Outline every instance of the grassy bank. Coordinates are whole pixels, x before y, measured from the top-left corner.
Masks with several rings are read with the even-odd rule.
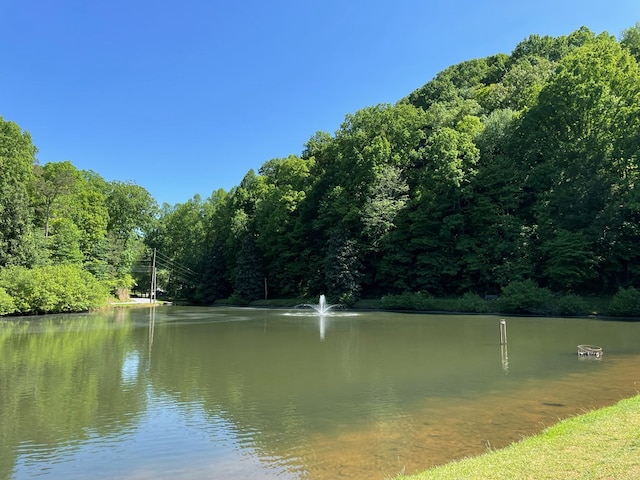
[[[397,478],[397,480],[478,479],[536,479],[597,479],[628,480],[640,478],[640,394],[632,398],[624,400],[613,406],[594,411],[562,421],[539,434],[500,450],[487,453],[476,458],[466,459],[429,470],[417,475]]]

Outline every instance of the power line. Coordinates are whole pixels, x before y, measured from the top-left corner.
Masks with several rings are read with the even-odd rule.
[[[161,263],[171,268],[171,269],[178,270],[184,274],[188,276],[193,275],[197,275],[197,273],[192,270],[188,267],[173,260],[160,252],[156,251],[157,259],[156,257],[157,262]]]
[[[155,249],[155,266],[169,271],[174,277],[185,282],[195,281],[199,276],[199,274],[188,267],[172,259],[168,256]]]

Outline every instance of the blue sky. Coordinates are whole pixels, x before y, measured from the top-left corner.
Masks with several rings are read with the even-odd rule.
[[[227,190],[239,184],[250,168],[257,171],[266,160],[301,153],[305,142],[319,129],[334,134],[347,114],[380,103],[394,103],[452,64],[497,53],[508,53],[529,34],[566,35],[583,25],[598,33],[606,31],[615,36],[640,21],[639,0],[539,0],[533,3],[510,0],[271,0],[180,0],[4,0],[0,2],[0,35],[4,46],[0,67],[0,115],[30,132],[39,151],[39,163],[69,160],[79,169],[92,170],[108,180],[131,181],[146,188],[159,203],[183,203],[198,193],[204,198],[219,188]]]

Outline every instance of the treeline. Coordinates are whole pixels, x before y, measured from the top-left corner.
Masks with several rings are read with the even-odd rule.
[[[582,28],[565,37],[529,36],[510,53],[455,64],[394,105],[377,105],[348,115],[335,133],[318,132],[309,139],[300,155],[267,160],[257,172],[249,171],[237,187],[173,206],[166,205],[153,217],[153,200],[138,186],[104,181],[92,172],[74,172],[71,187],[54,174],[59,170],[75,171],[69,163],[34,166],[31,143],[23,133],[12,135],[25,143],[24,168],[8,184],[2,171],[0,188],[16,188],[15,205],[8,230],[3,223],[0,241],[0,266],[72,263],[111,283],[111,290],[130,287],[134,261],[148,260],[152,249],[162,253],[165,267],[158,274],[158,286],[171,296],[206,305],[226,298],[238,304],[261,298],[313,298],[323,292],[333,302],[351,303],[357,300],[459,296],[468,300],[529,289],[541,298],[551,295],[613,295],[619,291],[633,294],[640,285],[640,195],[638,190],[640,139],[640,24],[625,31],[619,39]],[[138,285],[148,285],[148,280],[139,275]]]
[[[238,187],[166,209],[146,242],[201,275],[199,281],[172,287],[191,300],[207,303],[232,295],[236,300],[264,298],[266,285],[270,297],[302,297],[326,293],[332,300],[348,303],[356,299],[415,292],[429,295],[498,294],[512,282],[529,282],[555,293],[613,294],[621,288],[640,286],[640,195],[637,187],[640,138],[640,29],[638,25],[624,32],[620,40],[605,33],[597,35],[585,28],[557,38],[533,35],[518,44],[510,55],[502,54],[455,64],[394,105],[377,105],[348,115],[334,135],[319,131],[309,139],[301,155],[267,161],[257,172],[249,171]]]
[[[155,201],[145,189],[130,183],[107,181],[94,172],[77,170],[69,161],[38,165],[36,157],[37,150],[28,134],[17,125],[0,117],[0,314],[81,311],[104,306],[109,296],[125,296],[135,283],[131,267],[144,251],[144,232],[151,228],[157,217],[158,208]]]

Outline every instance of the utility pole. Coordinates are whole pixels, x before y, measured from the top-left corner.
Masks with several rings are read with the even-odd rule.
[[[152,258],[151,274],[150,297],[150,303],[155,303],[156,301],[157,282],[156,273],[156,248],[154,248]]]

